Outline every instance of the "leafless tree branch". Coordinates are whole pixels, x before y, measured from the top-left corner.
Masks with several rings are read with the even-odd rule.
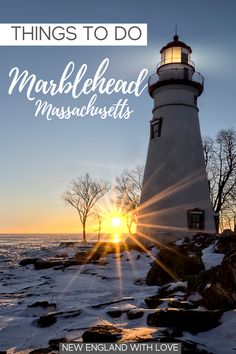
[[[83,229],[83,241],[86,242],[86,225],[87,219],[91,214],[94,207],[98,201],[100,199],[107,193],[110,187],[108,182],[101,180],[92,179],[88,173],[78,178],[71,181],[69,188],[62,196],[62,200],[63,199],[67,205],[71,206],[77,210]]]

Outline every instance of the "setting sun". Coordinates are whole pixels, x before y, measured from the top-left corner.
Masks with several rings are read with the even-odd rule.
[[[102,232],[111,234],[112,241],[113,239],[113,235],[116,234],[122,235],[127,233],[127,229],[126,216],[121,210],[114,208],[113,208],[109,210],[109,208],[105,209],[104,207],[103,212]]]
[[[112,225],[112,226],[117,227],[121,226],[122,222],[121,218],[119,217],[113,217],[111,221]]]

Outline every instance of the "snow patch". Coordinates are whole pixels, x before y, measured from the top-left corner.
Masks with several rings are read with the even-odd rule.
[[[215,243],[202,250],[202,260],[204,264],[206,270],[210,269],[213,267],[221,264],[223,259],[225,255],[221,253],[215,253],[214,250],[216,243]]]
[[[235,330],[236,326],[236,310],[232,311],[228,311],[223,315],[221,320],[222,324],[219,326],[209,331],[203,332],[196,335],[192,335],[186,331],[184,334],[183,339],[192,341],[198,344],[199,349],[204,349],[211,352],[215,354],[235,354],[236,340]]]

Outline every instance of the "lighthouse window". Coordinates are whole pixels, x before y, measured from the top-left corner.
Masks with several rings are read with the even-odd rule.
[[[162,118],[156,118],[151,121],[150,130],[150,136],[151,140],[154,139],[160,138],[161,134]]]
[[[164,58],[162,56],[162,61],[164,61],[163,65],[164,64],[174,63],[181,62],[181,47],[173,47],[166,49],[163,54]]]
[[[192,209],[194,210],[189,210],[187,211],[188,225],[189,229],[202,230],[204,229],[205,219],[205,215],[204,210],[198,209]]]
[[[181,62],[187,64],[188,64],[189,54],[188,50],[186,48],[182,48],[181,51]]]

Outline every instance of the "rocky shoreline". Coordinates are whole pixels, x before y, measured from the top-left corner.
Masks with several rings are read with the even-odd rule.
[[[219,328],[224,322],[224,317],[232,314],[236,307],[236,234],[226,230],[221,236],[202,234],[197,234],[191,238],[186,238],[173,244],[163,245],[157,249],[153,246],[150,251],[154,255],[145,279],[136,279],[136,285],[141,289],[146,285],[157,288],[156,294],[143,298],[143,306],[131,305],[135,297],[124,297],[114,301],[104,301],[90,306],[91,310],[105,309],[107,321],[88,327],[80,328],[82,335],[72,341],[95,342],[168,342],[182,342],[182,353],[214,353],[206,344],[198,343],[197,335]],[[131,246],[121,246],[117,254],[117,245],[104,243],[96,247],[80,250],[70,257],[65,251],[73,246],[76,250],[76,243],[61,244],[65,253],[41,258],[24,258],[19,263],[22,268],[30,268],[32,273],[51,269],[56,272],[63,272],[67,269],[81,267],[91,264],[105,269],[107,262],[107,256],[112,256],[115,261],[126,262],[130,259],[124,257],[133,250],[137,253],[136,260],[145,255],[139,247]],[[80,321],[84,308],[79,306],[71,309],[59,309],[56,302],[44,300],[32,302],[28,307],[28,311],[35,311],[33,326],[37,328],[51,328],[61,321],[73,319]],[[71,342],[73,337],[61,336],[60,338],[50,339],[47,346],[26,351],[31,354],[50,353],[58,353],[60,342]],[[127,321],[127,326],[122,327],[118,321]],[[105,275],[100,281],[108,279]],[[144,326],[140,327],[140,320]],[[4,350],[0,353],[8,353]],[[188,340],[188,336],[193,336]]]

